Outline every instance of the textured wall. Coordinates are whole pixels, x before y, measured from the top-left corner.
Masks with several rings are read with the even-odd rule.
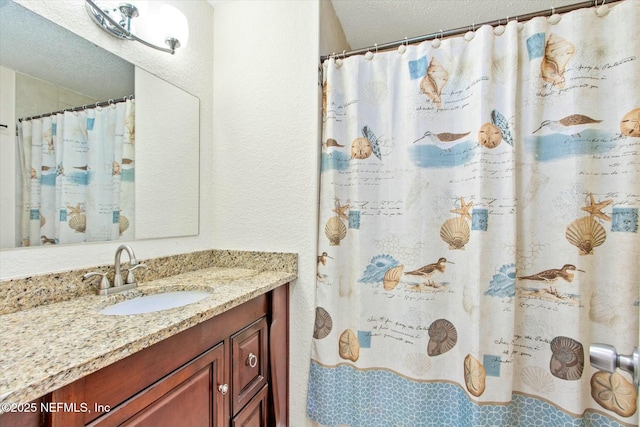
[[[107,34],[97,27],[86,12],[84,0],[15,0],[20,4],[77,34],[189,92],[200,98],[200,236],[191,237],[137,241],[132,244],[138,257],[142,259],[213,248],[211,232],[212,223],[213,187],[211,164],[213,156],[212,133],[213,98],[213,51],[211,46],[213,37],[213,8],[206,1],[186,0],[165,0],[185,13],[189,22],[190,35],[188,45],[180,49],[173,55],[151,49],[139,43],[119,40]],[[22,277],[40,273],[54,272],[111,263],[118,243],[102,243],[51,248],[25,248],[0,252],[0,279]]]
[[[319,1],[266,1],[236,0],[214,4],[214,182],[214,246],[233,249],[294,252],[299,254],[298,278],[291,288],[290,379],[290,425],[298,427],[308,424],[305,414],[310,349],[314,318],[318,187],[319,129],[318,112],[319,94],[317,81],[319,20]]]

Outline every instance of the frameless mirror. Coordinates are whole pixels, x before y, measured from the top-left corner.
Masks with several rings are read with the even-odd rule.
[[[105,50],[10,0],[0,0],[0,124],[8,126],[0,128],[1,145],[3,154],[0,159],[0,185],[1,201],[0,224],[0,249],[20,247],[19,214],[19,168],[15,129],[18,118],[50,113],[59,110],[135,95],[136,110],[135,141],[135,239],[143,239],[197,235],[199,220],[199,99],[175,86]]]
[[[136,224],[135,233],[136,239],[193,235],[198,234],[199,214],[199,119],[199,99],[141,69],[136,67],[135,79],[136,105],[136,177],[135,188]]]

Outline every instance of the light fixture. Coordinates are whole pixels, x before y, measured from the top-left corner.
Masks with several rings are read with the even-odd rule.
[[[180,32],[181,36],[163,34],[164,41],[168,47],[164,47],[145,40],[135,34],[132,27],[132,20],[140,15],[139,9],[134,4],[128,3],[120,3],[118,7],[102,7],[93,0],[85,0],[86,9],[89,15],[96,24],[113,36],[122,39],[137,41],[149,47],[165,52],[175,54],[175,49],[181,46],[181,41],[186,45],[186,37],[188,37],[188,25],[186,19],[183,14],[174,8],[170,8],[172,15],[171,19],[164,15],[161,16],[162,22],[161,26],[164,32],[169,28],[177,26],[176,31]]]

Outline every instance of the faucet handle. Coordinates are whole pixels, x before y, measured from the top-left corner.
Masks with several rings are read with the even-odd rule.
[[[131,284],[136,283],[136,280],[134,276],[133,271],[138,268],[147,268],[146,264],[140,263],[135,265],[134,265],[127,269],[127,275],[126,279],[125,284]]]
[[[107,277],[107,273],[91,272],[84,274],[84,279],[88,279],[88,278],[96,276],[102,276],[101,283],[100,281],[99,289],[102,290],[107,289],[111,287],[111,285],[108,278]]]

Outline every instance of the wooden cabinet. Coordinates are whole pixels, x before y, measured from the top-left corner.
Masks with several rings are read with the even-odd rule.
[[[236,417],[233,418],[232,427],[266,427],[270,424],[267,423],[267,411],[268,387],[266,384],[249,402]]]
[[[245,406],[253,396],[267,384],[268,370],[267,324],[266,319],[262,318],[231,337],[232,349],[232,412],[234,416]]]
[[[221,409],[223,405],[223,396],[214,389],[214,384],[222,384],[224,380],[224,343],[221,343],[156,383],[146,388],[114,409],[110,410],[88,425],[95,426],[143,426],[172,427],[176,426],[191,427],[200,427],[225,425],[224,413]]]
[[[288,285],[284,285],[268,293],[257,297],[235,308],[203,322],[42,397],[43,402],[60,402],[81,405],[82,410],[76,411],[46,412],[20,420],[0,416],[0,423],[20,421],[27,426],[153,426],[240,427],[287,426],[288,374]]]

